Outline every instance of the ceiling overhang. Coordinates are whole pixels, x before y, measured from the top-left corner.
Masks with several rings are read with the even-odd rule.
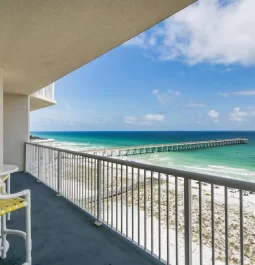
[[[100,0],[56,0],[52,1],[48,0],[9,0],[0,2],[0,66],[4,71],[4,91],[10,93],[16,93],[29,95],[93,60],[140,33],[196,1],[194,0]]]

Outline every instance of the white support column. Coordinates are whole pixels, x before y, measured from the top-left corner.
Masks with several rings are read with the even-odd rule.
[[[3,134],[3,71],[4,70],[0,69],[0,171],[3,165]]]
[[[24,171],[25,161],[25,142],[29,140],[29,121],[30,109],[29,96],[23,95],[12,94],[8,94],[4,93],[4,101],[3,99],[4,109],[3,125],[4,130],[3,134],[4,146],[4,155],[3,160],[5,164],[13,164],[18,166],[20,171]]]

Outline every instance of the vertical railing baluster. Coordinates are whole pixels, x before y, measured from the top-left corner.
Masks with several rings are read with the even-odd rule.
[[[28,170],[29,167],[28,166],[29,163],[28,162],[29,160],[28,159],[30,152],[29,151],[30,147],[26,142],[25,144],[25,172],[29,172],[31,175],[31,170]],[[36,153],[35,156],[36,158]],[[32,154],[33,156],[33,153]]]
[[[28,172],[33,173],[35,173],[36,167],[36,163],[34,166],[33,159],[33,155],[35,151],[36,153],[36,154],[38,157],[38,159],[36,161],[38,166],[37,173],[37,180],[39,176],[39,172],[38,174],[39,171],[39,146],[35,147],[32,146],[28,149],[30,150],[29,155],[30,153],[29,158],[30,163],[29,165],[30,171]]]
[[[107,225],[109,225],[109,162],[107,162]]]
[[[83,207],[83,173],[82,175],[83,171],[82,173],[83,167],[83,157],[81,156],[79,156],[79,205],[82,209]]]
[[[160,173],[158,173],[158,212],[159,216],[158,221],[158,241],[159,247],[158,245],[159,253],[159,260],[161,260],[161,186],[160,188],[161,184],[161,180]]]
[[[90,211],[91,205],[91,192],[90,185],[91,187],[90,180],[90,158],[88,158],[88,212]]]
[[[50,154],[49,158],[49,162],[50,174],[54,175],[53,176],[54,182],[53,180],[54,184],[54,188],[58,193],[58,172],[55,170],[53,170],[53,165],[55,161],[55,152],[57,155],[57,164],[58,162],[58,155],[59,151],[57,151],[49,149],[49,154]]]
[[[58,156],[58,164],[57,169],[58,167],[57,174],[58,189],[58,193],[57,196],[61,196],[62,192],[62,152],[60,151],[57,152]]]
[[[74,202],[75,195],[74,184],[74,159],[75,155],[73,153],[72,156],[72,180],[71,178],[72,186],[72,201]]]
[[[137,217],[138,221],[137,219],[138,223],[138,247],[140,244],[140,169],[138,169],[138,181],[137,192],[138,200],[137,210],[138,212]]]
[[[240,192],[239,198],[240,202],[240,259],[241,265],[244,265],[244,241],[243,237],[244,235],[243,230],[244,226],[243,217],[243,190],[238,191]]]
[[[192,265],[192,216],[191,207],[192,203],[191,192],[191,180],[186,178],[184,180],[184,214],[185,234],[185,265]]]
[[[75,176],[75,172],[74,174],[75,168],[75,154],[73,154],[72,157],[72,201],[75,202],[75,182],[74,184]]]
[[[68,176],[69,182],[68,186],[69,194],[69,199],[72,200],[72,154],[70,153],[68,153],[68,172],[69,172]]]
[[[69,198],[69,186],[70,188],[69,181],[69,154],[67,153],[65,153],[65,164],[66,162],[65,169],[65,190],[67,198]]]
[[[41,169],[40,173],[41,173],[40,177],[44,183],[45,180],[45,182],[49,187],[50,185],[50,175],[49,177],[46,173],[45,158],[45,153],[46,149],[43,147],[41,148],[42,152],[42,158]]]
[[[97,181],[98,179],[97,175],[98,175],[97,169],[98,163],[97,165],[97,160],[95,159],[93,159],[94,163],[94,215],[98,214],[97,213],[97,209],[96,209],[98,204],[97,203],[96,201],[98,189],[97,191]],[[101,168],[100,170],[100,176],[101,174]]]
[[[129,169],[127,165],[126,168],[126,238],[128,238],[128,228],[129,222],[128,217],[129,219],[128,212],[128,169]]]
[[[40,179],[41,175],[40,177],[41,173],[41,149],[38,145],[38,177],[37,182],[40,182]]]
[[[84,166],[84,158],[83,156],[81,157],[82,163],[81,161],[82,167],[82,186],[81,184],[82,190],[82,208],[85,209],[85,181],[84,168],[85,164]]]
[[[102,194],[102,183],[101,166],[101,160],[97,160],[97,191],[97,221],[94,223],[98,226],[100,226],[102,224],[101,221],[101,210]]]
[[[93,214],[93,166],[92,157],[90,160],[90,189],[91,198],[90,200],[91,202],[90,205],[91,203],[90,208],[91,214]]]
[[[54,181],[54,188],[57,192],[58,190],[58,174],[57,170],[55,170],[53,169],[53,165],[55,161],[55,154],[56,156],[56,163],[58,163],[58,155],[59,151],[57,151],[49,149],[50,153],[50,160],[49,158],[50,168],[51,174],[53,175]]]
[[[71,189],[69,188],[71,188],[70,181],[70,177],[71,173],[70,168],[70,153],[66,153],[67,157],[67,191],[68,199],[70,199],[70,193]]]
[[[67,164],[68,162],[67,157],[67,153],[64,153],[64,168],[63,175],[64,189],[65,197],[68,197],[67,189],[68,187],[68,182],[67,184],[68,179]]]
[[[102,196],[103,212],[102,222],[105,222],[105,161],[102,161],[103,165],[102,166],[103,170],[102,175],[102,191],[103,195]]]
[[[51,154],[51,162],[53,175],[55,176],[55,184],[56,188],[58,184],[57,183],[57,176],[58,172],[57,172],[56,168],[57,164],[56,166],[57,161],[56,163],[57,158],[56,160],[55,156],[57,152],[57,156],[58,158],[58,153],[61,151],[50,150],[52,151]],[[62,169],[61,173],[63,176],[63,170],[64,172],[63,165],[63,159],[61,155],[61,161],[62,159],[61,164],[62,166],[61,171]],[[64,191],[63,184],[63,180],[60,181],[62,181],[61,186],[62,184],[61,191],[62,196]]]
[[[132,195],[132,241],[134,241],[134,169],[132,166],[132,177],[131,175],[132,179],[132,193],[131,191]]]
[[[203,265],[203,237],[202,220],[202,190],[201,181],[199,181],[199,237],[200,253],[200,265]]]
[[[123,165],[121,165],[121,234],[123,234]]]
[[[212,183],[211,188],[211,222],[212,238],[212,265],[215,265],[215,226],[214,217],[215,219],[214,212],[214,186]]]
[[[226,251],[225,256],[226,254],[225,261],[226,265],[230,264],[229,263],[229,257],[228,240],[228,189],[225,185],[225,247]]]
[[[64,179],[65,169],[65,154],[66,153],[62,152],[62,195],[65,196],[65,183]],[[54,164],[54,169],[56,172],[56,167]]]
[[[85,156],[85,171],[84,169],[85,173],[85,208],[87,211],[88,205],[88,196],[87,192],[88,186],[88,182],[87,175],[88,177],[87,170],[88,170],[87,163],[87,159]]]
[[[153,183],[154,185],[153,176],[153,171],[151,171],[151,253],[153,256],[154,250],[154,223],[153,216],[154,210],[154,206],[153,193],[154,195],[153,188]]]
[[[118,165],[116,162],[116,231],[118,231]]]
[[[146,170],[144,170],[144,248],[146,251],[147,247],[147,193],[146,176]]]
[[[166,212],[166,216],[167,228],[166,226],[167,230],[167,265],[171,264],[170,263],[170,247],[169,228],[170,230],[169,225],[169,175],[167,175],[166,182],[166,190],[167,194],[166,198],[167,202],[166,209],[167,207]]]
[[[48,161],[49,157],[49,149],[45,148],[44,149],[45,153],[44,160],[45,172],[44,170],[45,174],[43,175],[48,176],[49,176],[50,180],[49,179],[49,183],[48,185],[52,188],[54,189],[53,180],[53,176],[50,174],[49,169]]]
[[[113,228],[113,171],[114,173],[113,166],[113,161],[111,164],[111,228]]]
[[[80,203],[80,198],[79,194],[80,190],[80,172],[79,157],[81,157],[77,155],[76,158],[76,171],[75,171],[77,176],[76,179],[76,199],[78,206]]]
[[[78,176],[77,172],[78,174],[77,169],[78,169],[77,166],[77,155],[74,155],[74,176],[73,180],[74,186],[74,203],[78,204],[77,203],[77,194],[78,190],[77,189]]]

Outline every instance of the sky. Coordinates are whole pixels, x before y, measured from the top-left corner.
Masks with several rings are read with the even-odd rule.
[[[255,6],[255,0],[201,0],[169,18],[97,59],[56,81],[55,86],[55,97],[57,105],[32,112],[30,116],[31,131],[93,131],[102,130],[107,131],[152,130],[255,130],[255,18],[254,14]]]

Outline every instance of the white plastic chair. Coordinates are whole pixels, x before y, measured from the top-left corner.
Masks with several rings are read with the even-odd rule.
[[[8,249],[7,245],[8,243],[6,239],[7,234],[17,235],[22,237],[25,239],[26,249],[26,262],[22,265],[32,265],[31,250],[32,250],[31,231],[31,205],[30,190],[24,190],[20,192],[13,194],[4,194],[5,190],[5,184],[0,182],[0,187],[2,192],[0,195],[0,206],[1,228],[1,241],[0,252],[1,252],[0,256],[1,260],[6,258],[6,253]],[[6,215],[11,212],[18,210],[24,208],[25,208],[26,212],[26,232],[18,230],[12,230],[6,228]]]
[[[6,180],[7,184],[7,188],[6,190],[7,194],[10,194],[10,178],[11,178],[10,174],[7,174],[0,177],[0,184],[5,182]],[[7,220],[10,220],[10,212],[7,216]]]

